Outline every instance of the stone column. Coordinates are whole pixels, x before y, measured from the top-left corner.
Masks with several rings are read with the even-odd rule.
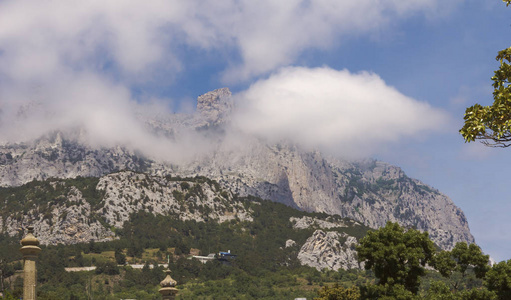
[[[39,242],[33,234],[34,230],[33,226],[28,226],[28,234],[21,241],[22,246],[20,250],[23,256],[24,261],[23,265],[24,269],[24,276],[23,299],[26,300],[36,300],[36,284],[37,280],[36,273],[36,261],[39,254],[41,250],[38,246]]]
[[[165,271],[167,275],[166,277],[160,284],[162,288],[158,291],[162,296],[162,300],[174,300],[176,295],[178,291],[175,287],[178,283],[173,279],[171,278],[170,273],[171,273],[170,269],[165,270]]]

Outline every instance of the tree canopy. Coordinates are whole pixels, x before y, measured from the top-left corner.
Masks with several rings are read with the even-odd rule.
[[[492,105],[484,106],[477,104],[467,108],[464,117],[464,124],[460,131],[466,142],[472,142],[479,139],[484,144],[491,147],[501,147],[503,148],[511,146],[511,55],[511,47],[506,49],[499,51],[496,58],[500,63],[499,69],[495,71],[492,78],[494,91],[493,94],[494,101]],[[511,0],[503,0],[507,7],[511,4]]]
[[[484,255],[479,247],[475,244],[466,245],[468,244],[465,242],[458,242],[452,250],[453,251],[442,251],[435,256],[434,263],[435,268],[444,276],[447,277],[451,275],[455,271],[465,274],[468,268],[472,267],[476,276],[480,278],[484,277],[489,268],[489,255]]]
[[[396,223],[387,222],[386,226],[374,231],[369,231],[365,237],[361,239],[360,244],[357,248],[359,260],[365,262],[365,269],[372,269],[379,280],[379,285],[402,285],[407,290],[413,293],[417,293],[420,283],[420,277],[425,274],[424,266],[431,260],[435,253],[434,243],[430,240],[427,232],[421,232],[414,229],[406,230]]]
[[[358,287],[345,288],[336,284],[332,287],[325,286],[320,290],[318,291],[319,297],[313,299],[315,300],[360,300],[360,293]]]
[[[485,284],[489,290],[494,291],[499,295],[499,299],[511,299],[511,260],[503,261],[493,266],[487,273],[485,280]]]
[[[468,245],[466,242],[458,242],[451,251],[442,251],[436,254],[432,261],[432,265],[441,275],[449,280],[452,287],[455,291],[462,289],[469,289],[474,287],[474,283],[484,277],[490,268],[489,261],[489,255],[483,254],[480,248],[475,244]]]

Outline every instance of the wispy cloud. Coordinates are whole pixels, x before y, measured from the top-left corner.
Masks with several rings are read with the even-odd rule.
[[[182,59],[186,52],[182,50],[183,46],[203,49],[230,50],[239,53],[240,61],[227,61],[226,79],[249,79],[293,62],[302,51],[312,48],[328,48],[347,35],[361,35],[377,31],[391,23],[418,13],[434,14],[446,7],[445,1],[433,0],[398,1],[391,0],[381,1],[377,4],[370,0],[350,1],[323,0],[319,1],[300,1],[296,0],[280,1],[263,0],[259,1],[167,1],[163,0],[145,1],[100,1],[96,0],[77,2],[49,0],[45,1],[30,0],[26,1],[1,1],[0,6],[0,25],[1,73],[8,78],[15,80],[27,79],[50,75],[65,68],[77,71],[85,69],[103,72],[107,69],[116,71],[118,77],[134,79],[149,78],[154,69],[163,68],[177,72],[183,68]]]
[[[131,94],[131,88],[149,83],[172,84],[173,77],[186,70],[189,55],[187,49],[213,51],[236,54],[223,56],[225,68],[220,76],[227,82],[246,82],[269,75],[269,79],[260,81],[239,96],[249,102],[244,106],[255,111],[245,113],[247,122],[238,124],[247,132],[275,138],[289,138],[308,145],[316,143],[327,148],[358,149],[367,145],[368,141],[383,142],[396,140],[436,126],[442,120],[441,113],[424,104],[409,99],[384,83],[377,75],[368,73],[353,74],[329,69],[309,69],[286,67],[293,64],[302,52],[311,49],[325,49],[342,44],[343,37],[372,34],[411,16],[419,14],[432,15],[446,7],[445,1],[433,0],[400,1],[394,0],[381,1],[377,4],[370,0],[350,1],[327,0],[311,1],[286,0],[177,1],[158,0],[148,1],[39,1],[35,0],[17,1],[0,1],[0,138],[3,142],[27,140],[52,130],[84,126],[89,135],[90,142],[102,145],[153,145],[162,152],[175,146],[168,141],[158,142],[134,116],[143,104]],[[37,102],[45,109],[35,110],[23,117],[17,116],[22,106]],[[421,113],[431,113],[429,120],[421,120]]]
[[[308,147],[317,147],[335,154],[350,155],[369,155],[377,153],[378,146],[390,142],[395,142],[403,138],[412,138],[426,131],[439,130],[444,127],[448,119],[447,114],[424,103],[405,96],[386,84],[378,75],[366,72],[354,74],[346,70],[339,71],[328,68],[318,68],[312,69],[296,67],[287,67],[267,79],[258,81],[247,90],[237,96],[242,103],[242,110],[236,120],[239,127],[246,132],[264,137],[274,141],[286,139]]]

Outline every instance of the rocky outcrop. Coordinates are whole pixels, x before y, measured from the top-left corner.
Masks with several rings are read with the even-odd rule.
[[[69,192],[58,199],[55,204],[51,206],[47,212],[42,212],[41,206],[35,206],[25,214],[16,216],[11,215],[6,218],[2,227],[2,231],[12,236],[16,235],[22,228],[28,224],[33,225],[35,230],[36,235],[42,244],[64,244],[85,243],[91,240],[99,242],[112,240],[116,237],[111,230],[94,217],[94,213],[90,204],[84,198],[81,192],[77,189],[72,187]]]
[[[109,173],[125,169],[137,171],[146,171],[150,162],[133,152],[122,147],[104,148],[98,148],[87,146],[72,139],[64,139],[61,132],[55,132],[29,143],[19,144],[9,144],[0,146],[0,186],[18,186],[33,180],[44,180],[50,178],[74,178],[78,176],[89,177],[99,177]]]
[[[317,229],[313,234],[305,243],[301,248],[298,254],[298,258],[302,265],[305,265],[316,268],[317,270],[330,269],[336,271],[340,269],[348,270],[349,269],[358,269],[362,266],[358,263],[355,249],[358,244],[357,239],[344,233],[340,233],[332,231],[326,232]]]
[[[345,227],[349,226],[344,222],[334,221],[329,221],[327,217],[327,220],[322,220],[318,218],[314,218],[307,216],[303,216],[302,218],[292,217],[291,216],[290,220],[293,224],[293,228],[298,229],[305,229],[314,228],[329,229],[339,227]]]
[[[296,246],[296,242],[293,240],[289,239],[286,241],[285,248],[288,248]]]
[[[83,178],[71,183],[61,180],[51,181],[49,185],[44,183],[23,188],[30,189],[31,194],[39,193],[52,195],[48,203],[38,199],[26,199],[22,205],[32,208],[25,213],[21,210],[11,211],[3,209],[0,216],[1,225],[0,232],[14,236],[27,224],[34,225],[35,232],[42,244],[69,244],[89,242],[91,239],[98,242],[111,240],[116,237],[111,228],[122,228],[124,222],[129,220],[130,214],[142,211],[158,215],[172,215],[182,220],[195,220],[199,222],[214,220],[221,223],[229,220],[252,221],[250,213],[241,203],[232,199],[232,195],[227,191],[221,190],[219,185],[207,179],[177,180],[167,177],[157,177],[130,171],[124,171],[103,176],[96,185],[86,190],[94,196],[84,197],[79,189],[68,184],[86,185]],[[4,204],[7,208],[19,207],[19,195],[24,193],[21,188],[17,192],[13,191],[11,196],[5,197]]]
[[[243,221],[251,221],[252,218],[240,202],[232,201],[232,195],[226,191],[220,190],[220,186],[206,180],[194,182],[185,181],[164,177],[150,176],[146,174],[127,171],[108,175],[101,178],[96,188],[105,193],[101,203],[102,208],[98,210],[110,225],[121,228],[123,223],[129,219],[130,214],[140,211],[144,211],[156,214],[174,214],[182,220],[195,220],[201,223],[207,219],[217,220],[219,223],[236,219]]]
[[[227,88],[222,88],[207,93],[198,97],[197,102],[197,111],[199,115],[206,123],[205,125],[218,125],[225,122],[229,121],[232,109],[234,105],[231,96],[231,91]]]

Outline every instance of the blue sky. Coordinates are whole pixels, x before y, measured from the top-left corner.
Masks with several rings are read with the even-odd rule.
[[[409,28],[401,27],[405,41],[397,42],[393,45],[376,45],[389,61],[381,66],[374,66],[373,70],[406,95],[426,101],[449,112],[455,125],[451,130],[437,134],[428,136],[424,141],[408,143],[398,154],[383,154],[378,158],[401,166],[408,174],[433,186],[451,197],[456,204],[463,209],[468,218],[471,230],[480,246],[496,260],[509,259],[511,251],[511,222],[509,216],[511,205],[511,198],[507,190],[509,179],[509,171],[506,166],[511,162],[511,155],[508,149],[489,149],[477,144],[465,144],[455,129],[461,128],[464,109],[475,103],[488,105],[492,103],[490,79],[498,65],[494,58],[497,51],[508,47],[511,36],[511,24],[510,11],[498,1],[467,1],[462,3],[445,18],[431,23],[422,20],[412,21]]]
[[[511,10],[498,0],[454,0],[372,1],[306,0],[272,1],[131,1],[129,6],[122,1],[88,1],[79,5],[63,1],[22,1],[0,0],[0,136],[3,142],[36,136],[44,131],[67,126],[83,125],[104,144],[114,137],[127,144],[156,142],[146,137],[131,113],[145,105],[160,109],[189,111],[195,104],[196,96],[226,85],[245,106],[243,130],[272,139],[285,138],[337,154],[349,156],[363,148],[364,154],[402,167],[407,174],[433,186],[449,196],[465,213],[478,244],[497,261],[511,258],[511,200],[506,190],[509,180],[507,166],[511,161],[511,149],[489,149],[477,144],[466,144],[458,133],[465,108],[475,103],[488,104],[492,103],[490,78],[498,65],[494,58],[499,50],[511,45]],[[11,117],[19,106],[36,101],[56,110],[58,117],[33,116],[21,123]],[[310,123],[311,131],[298,131],[303,119]],[[269,124],[270,130],[255,125],[262,122]]]

